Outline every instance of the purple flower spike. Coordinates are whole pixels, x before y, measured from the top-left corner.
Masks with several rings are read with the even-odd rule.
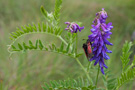
[[[72,33],[77,33],[79,31],[80,33],[83,28],[84,30],[84,25],[83,27],[79,27],[79,25],[73,22],[74,23],[66,22],[64,23],[67,24],[67,28],[64,29],[67,30],[68,30]]]
[[[104,68],[102,67],[109,68],[105,65],[104,60],[104,59],[107,60],[111,58],[105,53],[112,53],[112,51],[108,50],[106,46],[107,45],[114,45],[107,40],[108,39],[109,39],[111,34],[113,33],[109,31],[113,28],[113,27],[111,22],[107,24],[106,25],[106,20],[108,16],[107,15],[106,11],[105,11],[103,7],[101,12],[96,13],[96,17],[94,21],[93,22],[92,28],[91,30],[92,34],[88,36],[89,40],[92,42],[93,52],[93,57],[88,61],[92,61],[95,60],[94,66],[95,64],[96,66],[98,62],[102,73],[103,75],[104,73]]]

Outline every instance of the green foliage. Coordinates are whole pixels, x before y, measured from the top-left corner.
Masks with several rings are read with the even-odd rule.
[[[78,57],[83,54],[80,53],[76,55],[75,54],[75,48],[73,46],[73,42],[74,44],[76,34],[74,34],[68,33],[67,36],[65,34],[67,41],[67,42],[63,39],[61,35],[63,30],[62,31],[60,27],[58,27],[59,19],[59,15],[60,15],[59,13],[61,8],[62,0],[56,0],[55,5],[54,13],[49,14],[43,7],[42,5],[41,7],[41,11],[46,18],[49,22],[50,24],[51,22],[51,26],[49,26],[47,22],[45,25],[44,21],[42,24],[38,23],[38,25],[37,25],[33,23],[33,25],[29,24],[24,26],[21,26],[21,28],[17,28],[17,31],[16,32],[12,32],[12,34],[10,34],[10,39],[13,40],[11,44],[9,46],[8,44],[9,48],[9,49],[8,49],[11,54],[15,51],[23,51],[23,52],[29,49],[30,50],[34,49],[35,50],[39,49],[42,50],[51,51],[60,53],[76,58],[74,57]],[[29,39],[29,46],[24,43],[23,41],[23,44],[18,43],[18,49],[16,49],[15,45],[14,47],[14,43],[21,37],[28,34],[32,34],[35,33],[33,34],[38,33],[42,33],[49,34],[55,36],[61,40],[62,42],[60,46],[60,48],[56,48],[55,44],[49,45],[49,49],[46,47],[47,48],[43,48],[45,47],[40,40],[38,41],[36,41],[35,47]],[[66,50],[64,50],[64,43],[66,46]],[[11,47],[13,49],[10,49]],[[54,26],[55,24],[55,28]]]
[[[33,25],[30,25],[30,23],[27,27],[26,24],[23,28],[23,25],[20,30],[18,27],[16,32],[11,32],[13,33],[9,35],[11,36],[10,39],[14,41],[15,41],[20,37],[27,34],[40,33],[44,33],[53,35],[58,37],[59,36],[60,36],[63,30],[62,30],[59,28],[54,28],[48,25],[49,24],[44,24],[44,21],[41,26],[39,22],[37,27],[33,22]]]
[[[131,53],[132,52],[129,52],[131,48],[132,44],[132,42],[127,42],[127,40],[123,46],[122,50],[122,54],[121,58],[122,64],[123,69],[121,70],[124,72],[122,72],[120,77],[118,78],[117,79],[117,84],[116,88],[117,90],[124,84],[134,79],[135,77],[135,68],[133,66],[135,65],[134,61],[135,63],[135,57],[131,64],[130,66],[129,61],[130,61],[129,57]]]
[[[63,80],[64,81],[61,80],[57,81],[53,80],[55,81],[50,81],[50,83],[49,84],[45,83],[44,82],[44,86],[41,87],[45,90],[94,90],[95,86],[90,85],[88,80],[86,79],[85,81],[83,78],[79,78],[78,80],[73,79]]]
[[[117,90],[124,84],[134,79],[135,77],[135,68],[133,68],[134,63],[135,61],[135,57],[131,65],[129,63],[130,60],[129,57],[131,53],[132,52],[129,52],[131,48],[132,44],[132,42],[127,42],[127,40],[123,46],[122,50],[122,54],[121,58],[122,64],[123,66],[121,67],[123,67],[121,76],[117,78],[113,78],[112,76],[114,76],[110,73],[111,72],[106,70],[105,72],[105,76],[102,76],[104,83],[105,87],[107,87],[107,90]]]
[[[105,75],[102,75],[103,80],[104,84],[104,85],[107,89],[108,90],[114,90],[116,87],[116,78],[114,78],[110,71],[106,70],[105,71]]]
[[[94,86],[89,84],[89,83],[91,80],[88,74],[83,66],[80,62],[77,57],[78,57],[83,54],[77,54],[77,39],[77,34],[72,34],[69,32],[68,31],[67,35],[64,35],[66,40],[63,39],[61,35],[63,30],[61,30],[60,26],[58,26],[60,20],[59,15],[60,17],[60,12],[62,1],[63,0],[56,0],[55,5],[54,12],[48,13],[41,5],[41,11],[49,23],[49,26],[48,23],[44,24],[45,23],[40,24],[39,22],[36,26],[35,24],[31,25],[29,24],[21,27],[21,29],[19,28],[18,27],[16,32],[12,32],[10,39],[14,41],[9,45],[9,49],[8,49],[11,54],[15,52],[25,52],[28,50],[37,50],[53,52],[69,56],[76,59],[76,60],[80,66],[81,66],[85,73],[88,79],[89,80],[77,79],[79,80],[70,79],[62,81],[57,82],[55,81],[50,81],[50,84],[45,83],[45,87],[44,85],[43,88],[45,90],[56,90],[65,89],[84,90],[88,90],[99,89]],[[116,84],[116,80],[115,78],[112,78],[112,76],[109,71],[106,71],[106,75],[104,76],[103,77],[104,83],[107,90],[120,89],[118,88],[124,84],[124,83],[128,82],[134,78],[135,76],[135,70],[130,68],[135,64],[135,59],[131,65],[129,65],[129,61],[130,61],[129,57],[131,53],[129,51],[132,45],[131,41],[130,43],[126,42],[123,47],[122,52],[123,50],[122,55],[121,57],[123,69],[121,70],[123,71],[120,77],[118,79],[117,77],[118,82]],[[29,39],[29,44],[24,43],[26,42],[20,43],[19,42],[17,46],[13,46],[16,41],[17,40],[24,35],[28,34],[32,34],[35,33],[44,33],[49,34],[55,36],[61,40],[61,44],[58,48],[54,43],[48,45],[44,45],[42,41],[40,40],[36,40],[35,44],[30,40]],[[104,90],[103,88],[102,90]],[[97,86],[97,83],[96,84]]]
[[[39,50],[53,52],[66,55],[71,57],[75,58],[74,54],[75,56],[74,52],[75,54],[75,50],[73,47],[72,50],[69,50],[70,44],[66,45],[68,46],[66,48],[64,44],[63,41],[58,49],[57,47],[53,42],[51,45],[47,45],[45,46],[42,42],[41,40],[36,40],[35,44],[31,43],[33,42],[29,40],[29,45],[27,45],[27,44],[23,42],[22,44],[18,43],[18,46],[11,45],[9,53],[10,51],[10,53],[21,52],[19,51],[26,52],[28,50]],[[81,54],[76,55],[79,56],[83,54]]]
[[[59,28],[54,28],[50,26],[47,24],[46,24],[43,22],[41,26],[39,22],[37,26],[33,23],[33,25],[30,25],[30,23],[27,27],[26,24],[23,28],[23,25],[20,30],[18,27],[16,32],[12,32],[12,34],[10,34],[10,39],[13,40],[11,44],[7,46],[9,47],[9,49],[12,47],[14,51],[20,51],[26,49],[24,50],[31,49],[29,50],[33,49],[37,49],[37,47],[32,46],[32,42],[30,40],[29,42],[29,46],[30,44],[29,48],[25,46],[27,45],[24,43],[23,42],[24,49],[21,44],[18,43],[19,50],[15,49],[15,47],[13,46],[16,41],[21,37],[25,35],[32,34],[42,33],[43,34],[49,34],[58,38],[62,39],[62,37],[60,36],[63,30],[62,30]],[[41,51],[43,47],[43,45],[42,47],[40,42],[38,43],[40,43],[39,47]],[[13,53],[11,49],[11,51],[9,50],[10,53]]]
[[[54,15],[53,15],[55,20],[58,22],[59,22],[60,18],[59,20],[60,12],[61,8],[62,0],[56,0],[55,2]],[[57,22],[57,24],[58,24],[58,23]]]
[[[16,32],[11,32],[13,33],[9,35],[11,36],[10,39],[14,41],[9,45],[8,45],[10,49],[11,45],[13,49],[14,48],[13,50],[16,51],[24,50],[25,49],[25,50],[30,49],[37,49],[37,47],[32,46],[32,42],[29,42],[30,46],[31,47],[26,47],[26,45],[27,44],[23,43],[23,46],[25,46],[23,50],[23,48],[22,45],[18,43],[19,50],[15,49],[15,47],[13,45],[15,42],[17,40],[24,35],[28,34],[39,33],[43,33],[50,34],[59,38],[63,41],[64,41],[65,44],[68,45],[63,39],[61,36],[61,34],[63,30],[62,30],[57,26],[54,27],[54,25],[58,25],[59,21],[59,15],[60,15],[59,13],[61,8],[62,0],[56,0],[55,5],[54,14],[50,13],[47,12],[43,7],[42,5],[41,7],[41,11],[46,18],[51,24],[52,26],[47,25],[49,24],[44,24],[44,23],[43,21],[42,26],[39,22],[38,25],[35,25],[33,22],[33,25],[27,24],[29,25],[21,26],[21,29],[19,28],[18,27]],[[39,41],[39,47],[41,51],[43,48],[43,46],[40,40]],[[63,50],[62,46],[60,50],[61,51]],[[57,51],[59,51],[58,49]]]
[[[133,63],[130,65],[129,66],[129,61],[130,61],[129,57],[132,52],[130,52],[131,46],[132,46],[132,42],[127,42],[127,40],[123,46],[122,51],[122,56],[120,57],[122,62],[122,68],[123,66],[122,70],[123,72],[127,72],[134,64]]]
[[[51,51],[67,53],[67,55],[72,56],[74,55],[74,48],[72,48],[70,46],[71,45],[66,42],[65,41],[61,36],[63,29],[62,31],[60,27],[58,27],[59,19],[59,15],[60,15],[59,13],[61,8],[62,0],[56,0],[55,5],[54,14],[52,13],[48,13],[43,7],[42,5],[41,7],[41,11],[45,17],[52,26],[49,26],[48,23],[46,24],[45,25],[43,21],[42,26],[39,22],[38,25],[35,25],[33,22],[33,25],[27,24],[29,25],[21,26],[21,29],[19,28],[18,27],[16,32],[11,32],[13,33],[9,35],[11,36],[10,39],[14,41],[9,45],[8,45],[10,49],[12,46],[12,50],[8,52],[13,53],[12,51],[26,51],[27,49],[31,50],[32,49],[36,49],[40,48],[38,49],[42,50],[46,49],[44,50],[48,51],[48,48],[44,48],[44,46],[40,40],[38,41],[36,41],[36,45],[35,47],[29,39],[29,46],[27,46],[23,41],[23,45],[22,46],[19,42],[18,44],[18,48],[20,49],[16,49],[16,47],[12,45],[17,41],[15,40],[17,40],[21,37],[28,34],[39,33],[44,33],[49,34],[55,36],[61,40],[62,40],[62,42],[61,47],[56,49],[55,43],[54,45],[53,43],[51,47],[50,45],[49,48]],[[64,51],[64,44],[66,44],[68,46],[66,51],[65,49]],[[68,53],[69,51],[69,47],[71,48],[71,49],[72,53]],[[54,26],[55,24],[55,28]]]
[[[62,0],[56,0],[55,3],[55,5],[54,12],[49,13],[45,10],[43,6],[41,6],[41,11],[43,15],[44,15],[48,22],[49,22],[53,25],[51,26],[55,26],[55,27],[59,24],[60,18],[59,20],[60,12],[61,8]]]
[[[118,78],[117,79],[118,84],[117,85],[117,89],[116,87],[117,90],[124,84],[134,79],[135,79],[135,68],[133,68],[126,73],[122,73],[120,77]]]
[[[53,26],[53,23],[54,17],[52,13],[48,13],[44,8],[45,7],[41,6],[41,11],[43,15],[44,15],[48,22],[50,22]]]
[[[76,37],[76,33],[71,34],[70,32],[67,32],[67,35],[65,35],[65,39],[66,39],[68,43],[73,44],[75,41]]]
[[[27,58],[27,53],[26,56],[22,55],[18,55],[14,59],[14,55],[12,58],[12,62],[8,57],[9,53],[7,53],[6,48],[6,44],[11,42],[10,41],[7,37],[9,32],[14,31],[13,28],[17,26],[15,25],[20,25],[20,24],[32,21],[37,25],[36,21],[39,21],[41,13],[39,11],[39,7],[41,4],[44,5],[45,9],[49,11],[53,9],[53,5],[55,0],[10,0],[6,1],[4,0],[0,0],[0,7],[4,9],[0,9],[1,15],[0,14],[1,20],[0,26],[1,34],[1,41],[0,45],[1,47],[0,64],[1,70],[2,70],[0,74],[1,75],[1,79],[5,79],[3,81],[4,86],[4,90],[15,89],[22,90],[20,89],[29,90],[41,90],[40,85],[43,78],[46,78],[46,82],[47,81],[53,78],[59,78],[64,79],[62,78],[67,78],[67,75],[63,75],[62,77],[56,76],[52,73],[47,76],[51,71],[52,70],[45,72],[45,70],[40,70],[43,69],[48,68],[47,66],[49,61],[47,60],[41,60],[45,57],[37,56],[40,61],[35,61],[35,57],[31,57],[29,61],[22,59]],[[95,5],[96,8],[98,5],[98,9],[102,8],[104,5],[106,10],[109,10],[110,16],[111,17],[112,15],[113,20],[115,23],[115,25],[117,25],[113,31],[113,36],[110,42],[114,42],[113,51],[111,55],[111,61],[114,61],[110,64],[118,68],[113,68],[112,75],[114,71],[115,72],[119,72],[121,64],[118,61],[116,65],[115,59],[117,62],[121,53],[121,48],[117,48],[122,46],[121,45],[121,41],[122,43],[125,39],[130,40],[130,35],[131,35],[133,31],[135,26],[135,22],[134,18],[135,16],[134,12],[135,10],[133,2],[135,3],[135,0],[131,0],[130,2],[127,0],[120,0],[110,8],[111,4],[117,2],[113,0],[105,0],[103,1],[98,0],[94,1]],[[86,32],[85,30],[82,34],[81,32],[80,40],[83,38],[87,38],[86,36],[90,31],[89,32],[90,26],[90,22],[92,22],[94,15],[93,13],[97,12],[95,11],[94,11],[93,3],[91,3],[91,0],[64,0],[62,14],[62,18],[61,16],[62,21],[74,19],[79,20],[81,20],[85,26],[89,26],[87,27],[85,27]],[[21,78],[28,74],[26,71],[28,72],[32,72],[32,74],[28,76],[30,77],[17,79],[15,80],[10,80],[15,78],[14,77],[13,73],[17,72],[18,67],[14,68],[14,66],[18,64],[17,61],[18,63],[17,57],[22,63],[23,61],[24,68],[22,68],[22,70],[20,74]],[[86,66],[88,62],[87,62],[85,57],[81,57],[81,61],[85,61],[82,64]],[[78,65],[71,61],[73,65],[71,69],[75,69],[79,67]],[[63,59],[55,58],[55,61],[62,62]],[[59,67],[64,68],[62,69],[63,71],[66,67],[65,68],[65,63],[64,63]],[[30,67],[39,67],[37,63],[37,62],[40,64],[40,68],[34,69]],[[76,70],[72,72],[77,72],[82,74],[82,71],[78,70]],[[29,66],[26,64],[31,61],[33,64]],[[124,90],[127,85],[122,85],[124,86],[120,90]],[[38,75],[34,73],[36,71],[40,71],[39,75]],[[70,73],[70,69],[65,71],[67,72],[65,73]],[[92,72],[92,76],[95,76],[96,73]],[[93,8],[90,12],[87,12],[87,10]],[[37,77],[35,78],[34,79],[37,82],[33,82],[33,78],[33,77]],[[55,64],[53,64],[50,66],[52,69]],[[87,13],[91,14],[88,20],[87,16],[90,15]],[[29,53],[33,56],[35,56],[34,53]],[[67,60],[63,62],[68,62],[67,61],[68,57],[64,59]],[[100,79],[98,83],[103,83]],[[55,67],[56,73],[56,75],[58,70]],[[122,9],[118,11],[118,10],[121,6]],[[25,38],[24,41],[27,41],[27,38]],[[74,73],[69,75],[74,76]],[[51,57],[46,56],[47,59]],[[27,73],[25,75],[21,74],[23,73]],[[82,50],[81,46],[80,48],[79,46],[80,50]],[[73,13],[71,13],[75,11],[77,12]],[[13,65],[13,62],[17,62],[15,63]],[[66,16],[70,16],[71,17],[66,17]],[[23,7],[24,5],[25,3],[25,7]],[[11,8],[12,6],[12,10],[11,12]],[[56,56],[54,54],[54,56],[52,58]],[[58,62],[56,65],[58,66]],[[129,90],[131,89],[127,89],[125,90]],[[18,80],[19,82],[15,81]],[[101,84],[97,85],[100,86]],[[83,11],[83,16],[82,14]],[[12,63],[9,62],[11,61]],[[120,66],[115,66],[118,65]]]

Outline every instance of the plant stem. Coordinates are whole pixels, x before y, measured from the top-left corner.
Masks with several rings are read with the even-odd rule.
[[[91,63],[90,61],[87,67],[87,71],[89,74],[89,70]]]
[[[69,44],[60,36],[57,37],[67,45]]]
[[[100,65],[98,68],[96,80],[95,86],[97,87],[97,83],[99,74]]]
[[[61,36],[58,36],[58,37],[61,41],[65,43],[65,45],[69,45],[68,44]],[[70,46],[71,51],[72,50],[72,46]]]
[[[85,73],[88,79],[91,84],[92,85],[93,85],[93,81],[92,80],[83,66],[78,59],[79,58],[75,58],[77,62],[81,67]]]
[[[77,57],[77,49],[78,37],[77,32],[76,35],[76,45],[75,54]]]

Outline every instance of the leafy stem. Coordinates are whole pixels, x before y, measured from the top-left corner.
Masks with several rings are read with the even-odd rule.
[[[88,79],[91,83],[92,85],[93,83],[93,82],[89,75],[88,74],[88,73],[85,69],[84,67],[80,62],[78,58],[75,58],[77,62],[83,70],[85,73]],[[76,32],[76,46],[75,51],[75,55],[77,55],[77,49],[78,37]]]
[[[88,79],[91,84],[92,86],[93,84],[93,82],[89,75],[82,64],[80,62],[78,58],[75,58],[75,59],[80,66],[82,68],[86,75]]]

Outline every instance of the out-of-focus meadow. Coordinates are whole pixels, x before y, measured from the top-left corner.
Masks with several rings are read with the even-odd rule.
[[[78,65],[75,60],[66,56],[54,53],[50,53],[41,51],[31,51],[24,53],[19,53],[13,54],[9,59],[9,54],[7,50],[7,45],[11,43],[11,41],[8,34],[16,30],[16,28],[33,22],[36,23],[43,21],[46,22],[46,21],[40,11],[40,6],[43,5],[47,11],[51,12],[54,7],[55,0],[0,0],[0,80],[3,85],[4,90],[41,90],[41,86],[45,81],[47,82],[50,80],[55,80],[71,78],[78,78],[80,75],[85,77],[83,72]],[[92,21],[94,20],[95,14],[103,8],[108,12],[108,16],[107,22],[112,22],[114,27],[112,31],[111,39],[109,41],[113,43],[114,45],[108,48],[114,52],[109,55],[111,59],[105,62],[111,67],[107,68],[112,72],[115,77],[120,75],[121,67],[121,62],[120,58],[122,45],[126,40],[130,41],[132,33],[135,29],[135,0],[63,0],[61,12],[61,17],[60,24],[63,29],[67,26],[63,23],[66,21],[77,21],[82,22],[82,24],[85,28],[79,35],[79,41],[78,45],[79,49],[78,52],[83,52],[82,45],[85,42],[81,39],[86,39],[92,33],[90,32]],[[33,34],[35,35],[30,35],[20,38],[18,42],[23,41],[28,43],[28,39],[34,41],[37,39],[41,39],[45,44],[47,43],[54,42],[58,44],[60,41],[53,37],[43,34]],[[86,66],[88,62],[84,54],[80,59],[84,66]],[[132,86],[129,82],[128,87],[123,86],[121,90],[130,90]],[[98,84],[98,86],[103,87],[103,82],[100,77]],[[93,71],[92,75],[94,76],[96,75],[96,71]],[[101,72],[100,75],[101,78]],[[135,87],[135,82],[134,85]]]

